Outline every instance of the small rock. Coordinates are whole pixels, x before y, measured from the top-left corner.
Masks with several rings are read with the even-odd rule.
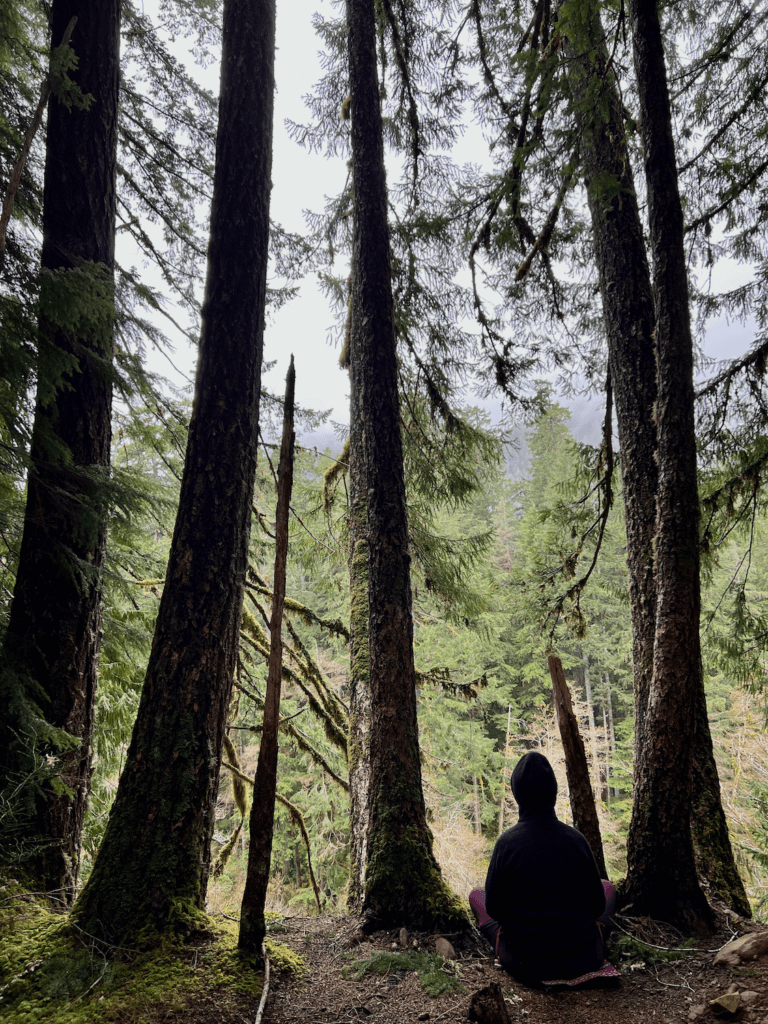
[[[768,930],[764,931],[751,932],[738,938],[727,944],[718,952],[714,959],[714,964],[724,964],[735,966],[744,961],[754,959],[768,952]]]
[[[690,1008],[688,1016],[688,1021],[695,1021],[705,1013],[707,1008],[705,1004],[696,1004]]]
[[[759,998],[759,994],[758,992],[750,990],[740,992],[741,998],[741,1002],[746,1005],[754,1004]]]
[[[391,950],[396,951],[399,947],[397,942],[392,942],[391,945]]]
[[[726,1012],[731,1015],[736,1013],[740,1004],[740,995],[737,991],[733,993],[726,993],[709,1002],[715,1012]]]
[[[435,948],[437,953],[441,955],[446,959],[456,960],[456,953],[451,943],[446,939],[441,936],[435,940]]]
[[[406,928],[404,927],[400,929],[399,936],[399,942],[402,947],[407,947],[409,942],[409,934]]]

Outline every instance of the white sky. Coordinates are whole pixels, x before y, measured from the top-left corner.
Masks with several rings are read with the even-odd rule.
[[[325,195],[335,195],[344,184],[347,171],[344,157],[329,159],[307,152],[289,138],[284,121],[306,122],[308,116],[303,100],[322,75],[319,54],[319,40],[312,27],[312,14],[317,10],[330,17],[334,9],[325,0],[291,0],[290,4],[278,3],[274,143],[271,210],[272,218],[289,230],[300,231],[305,228],[303,210],[321,211]],[[265,339],[265,360],[276,360],[275,368],[265,377],[265,385],[273,392],[282,393],[291,352],[296,358],[296,401],[302,406],[319,410],[331,410],[330,421],[348,423],[348,374],[338,366],[338,351],[327,339],[333,316],[312,277],[301,283],[299,296],[268,318]],[[730,325],[723,320],[713,322],[705,340],[705,353],[715,360],[731,359],[746,351],[752,339],[752,330],[738,323]],[[573,403],[572,428],[577,437],[588,431],[596,415],[584,400]],[[744,280],[745,269],[716,267],[713,276],[713,287],[732,286]],[[178,344],[174,358],[175,364],[192,378],[196,354],[187,345]],[[218,65],[196,71],[212,92],[218,93]],[[153,363],[160,372],[180,383],[166,361]],[[175,50],[177,57],[186,59],[182,50]],[[327,430],[329,440],[333,433],[330,423]],[[146,0],[147,9],[154,6],[152,0]],[[470,157],[476,160],[476,147]]]

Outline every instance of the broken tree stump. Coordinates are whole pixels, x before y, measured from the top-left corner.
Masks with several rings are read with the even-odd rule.
[[[511,1024],[510,1019],[500,985],[497,981],[488,986],[475,992],[471,998],[468,1016],[470,1020],[480,1024]]]
[[[571,809],[574,827],[584,835],[590,845],[602,878],[607,878],[601,835],[585,752],[560,659],[550,654],[547,660],[553,684],[553,698],[557,714],[558,724],[564,748]]]

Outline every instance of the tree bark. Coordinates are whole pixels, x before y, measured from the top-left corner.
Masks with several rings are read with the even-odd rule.
[[[606,805],[606,809],[610,812],[610,807],[612,792],[611,783],[610,785],[611,775],[610,763],[611,757],[611,746],[609,734],[609,727],[605,702],[602,707],[605,742],[604,779],[604,786],[602,799]]]
[[[571,808],[574,827],[580,831],[590,846],[602,878],[607,878],[607,873],[599,824],[584,746],[573,710],[570,694],[565,679],[561,661],[551,654],[548,658],[548,665],[553,685],[553,702],[556,709],[559,729],[564,750]]]
[[[658,490],[657,431],[654,410],[657,399],[654,299],[625,133],[620,95],[609,65],[598,10],[594,5],[584,19],[582,34],[566,41],[575,93],[588,96],[579,112],[589,201],[617,417],[626,521],[630,601],[632,611],[636,760],[639,764],[644,744],[656,638],[657,590],[655,554],[656,498]],[[713,869],[718,857],[724,857],[719,875],[734,881],[729,899],[735,910],[744,895],[730,850],[721,839],[727,828],[717,786],[711,783],[718,776],[711,752],[702,749],[701,762],[709,779],[710,820],[717,821],[717,853],[699,860]],[[589,80],[600,82],[600,99],[606,108],[599,117],[595,111],[597,96],[588,94]],[[702,674],[698,673],[696,702],[706,706]],[[706,713],[697,721],[701,739],[710,735]],[[697,503],[686,511],[695,518],[699,512]],[[697,829],[698,843],[706,840]]]
[[[735,863],[727,824],[723,810],[720,785],[709,726],[705,693],[703,685],[698,688],[696,703],[696,729],[693,759],[693,782],[692,833],[698,874],[708,882],[709,894],[719,899],[740,915],[750,918],[752,914],[745,888]]]
[[[78,19],[71,43],[80,63],[70,77],[93,100],[89,108],[67,107],[54,95],[49,106],[44,185],[41,305],[37,394],[24,528],[5,648],[7,671],[27,689],[21,705],[38,708],[46,723],[73,736],[78,744],[62,755],[59,779],[45,784],[36,798],[31,834],[41,846],[26,866],[43,890],[62,889],[70,899],[78,878],[81,833],[90,785],[91,751],[99,649],[102,632],[102,574],[106,545],[107,501],[104,490],[110,465],[114,299],[114,261],[120,0],[108,0],[95,6],[84,0],[54,0],[51,11],[53,40],[60,41],[74,18]],[[33,716],[16,718],[15,702],[0,732],[0,790],[9,777],[29,772],[37,755],[58,751]]]
[[[505,806],[507,795],[507,788],[506,769],[509,752],[511,719],[511,705],[508,705],[508,713],[505,739],[503,767],[501,772],[502,778],[502,793],[500,803],[498,822],[498,834],[501,835],[504,830]]]
[[[363,911],[368,926],[401,924],[416,927],[433,927],[466,922],[466,914],[444,884],[432,851],[432,837],[427,825],[420,766],[412,637],[411,596],[403,461],[400,428],[383,141],[376,60],[374,0],[347,0],[354,210],[351,346],[352,379],[359,392],[351,401],[359,401],[367,491],[369,641],[371,717],[369,739],[370,763],[369,814]]]
[[[371,708],[369,641],[369,587],[367,501],[367,480],[363,447],[363,424],[361,367],[357,359],[350,367],[350,434],[349,457],[350,545],[350,687],[348,761],[350,804],[350,861],[347,903],[350,911],[356,914],[362,913],[364,901],[370,807],[370,748]],[[350,321],[350,338],[355,327]]]
[[[221,750],[237,652],[247,560],[256,458],[268,247],[274,69],[275,0],[224,0],[221,87],[207,276],[195,395],[177,518],[151,655],[130,748],[101,849],[90,879],[75,908],[85,930],[123,943],[140,931],[191,926],[204,908]]]
[[[657,396],[654,303],[643,233],[626,139],[621,100],[609,63],[597,4],[589,3],[580,33],[573,32],[566,41],[573,95],[581,97],[575,108],[582,135],[582,153],[608,348],[608,359],[616,409],[626,526],[630,605],[632,621],[636,751],[641,748],[651,679],[655,625],[656,591],[653,551],[658,473],[655,458],[657,440],[654,409]]]
[[[591,776],[593,791],[597,792],[600,776],[597,735],[594,712],[594,708],[588,657],[581,650],[585,696],[588,714],[589,735],[591,750]]]
[[[238,944],[240,949],[259,955],[266,932],[265,907],[271,862],[275,803],[277,787],[278,739],[283,650],[281,633],[286,586],[286,569],[288,546],[289,512],[293,479],[293,431],[295,375],[293,359],[291,355],[286,388],[281,449],[278,468],[278,485],[275,535],[276,539],[272,607],[270,622],[270,649],[262,732],[254,784],[249,828],[250,842],[245,886],[242,900]]]
[[[629,6],[635,68],[640,104],[656,309],[658,482],[656,540],[657,605],[653,671],[644,731],[635,770],[635,793],[628,843],[628,873],[625,896],[638,912],[691,925],[709,924],[712,915],[698,883],[690,827],[692,765],[696,703],[701,682],[700,619],[699,520],[693,390],[693,355],[683,234],[683,215],[679,195],[666,72],[656,0],[630,0]]]

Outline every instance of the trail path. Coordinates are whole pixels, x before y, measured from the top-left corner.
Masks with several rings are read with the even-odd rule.
[[[380,932],[364,940],[353,919],[341,917],[286,918],[274,938],[300,952],[310,964],[310,971],[300,980],[276,977],[272,984],[262,1024],[405,1024],[422,1021],[456,1024],[467,1021],[471,994],[495,981],[501,984],[511,1021],[532,1024],[669,1024],[692,1021],[709,1024],[719,1020],[768,1024],[768,954],[738,967],[713,966],[715,951],[733,937],[756,926],[722,917],[718,932],[701,940],[684,959],[649,966],[633,955],[622,958],[622,978],[617,988],[543,992],[527,989],[496,968],[489,949],[458,940],[454,969],[465,992],[446,993],[432,999],[422,988],[415,971],[398,971],[387,976],[370,973],[355,981],[354,963],[368,959],[375,951],[400,949],[399,932]],[[648,942],[666,946],[677,944],[674,933],[662,931],[652,921],[623,922]],[[730,990],[742,995],[736,1014],[716,1013],[709,1002]],[[434,951],[433,936],[409,935],[409,948],[415,939],[423,951]]]

